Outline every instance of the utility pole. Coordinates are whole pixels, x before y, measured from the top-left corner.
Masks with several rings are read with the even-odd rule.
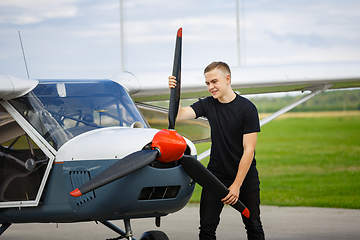
[[[123,2],[124,1],[120,0],[120,32],[121,48],[121,71],[125,71],[125,67],[124,52],[124,39],[123,34],[124,36],[123,25]]]
[[[240,41],[240,28],[239,11],[239,0],[236,0],[236,14],[237,30],[237,37],[238,53],[238,65],[241,66],[241,58]]]
[[[239,5],[239,0],[236,0],[236,12],[237,32],[237,44],[238,52],[238,64],[239,66],[244,65],[246,65],[246,53],[245,48],[246,50],[245,42],[246,44],[245,37],[245,0],[242,0],[241,4],[241,8]],[[241,13],[242,15],[240,21],[240,11],[239,7],[240,8],[242,9]],[[241,53],[243,57],[241,61]],[[240,42],[240,37],[243,40],[241,41]],[[242,48],[241,47],[242,44]]]

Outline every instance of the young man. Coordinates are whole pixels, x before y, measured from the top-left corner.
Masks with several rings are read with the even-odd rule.
[[[229,66],[223,62],[213,62],[205,68],[204,72],[205,78],[205,83],[212,96],[202,99],[188,107],[179,107],[178,119],[191,119],[203,116],[207,118],[210,124],[211,130],[211,139],[212,143],[211,148],[210,161],[207,168],[229,189],[229,193],[225,198],[220,200],[209,192],[203,189],[201,197],[200,208],[200,228],[199,240],[212,239],[216,239],[216,229],[220,220],[220,214],[224,205],[234,204],[238,199],[246,205],[250,212],[250,219],[242,216],[249,240],[258,239],[264,239],[264,234],[260,218],[260,208],[259,183],[258,173],[256,168],[255,149],[257,138],[257,132],[260,132],[259,120],[256,107],[248,100],[234,93],[231,87],[231,72]],[[174,76],[169,76],[169,88],[176,87],[176,80]]]

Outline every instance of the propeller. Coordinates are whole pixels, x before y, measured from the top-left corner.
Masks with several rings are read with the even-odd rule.
[[[171,89],[170,95],[169,112],[168,118],[169,122],[168,129],[163,129],[155,134],[151,144],[151,150],[141,150],[130,154],[121,159],[111,166],[100,173],[92,179],[70,193],[72,196],[77,197],[87,193],[136,171],[148,165],[156,159],[162,162],[167,163],[172,161],[176,161],[180,159],[180,163],[186,173],[195,181],[205,189],[222,199],[229,193],[229,190],[207,169],[195,158],[188,155],[184,155],[187,145],[185,139],[174,130],[176,118],[178,113],[180,98],[181,72],[181,59],[182,37],[182,28],[180,28],[177,33],[173,70],[173,75],[177,80],[177,84],[175,88]],[[238,200],[232,207],[242,213],[245,217],[249,218],[250,212],[242,202]]]
[[[185,139],[174,130],[169,130],[163,129],[155,134],[151,144],[152,150],[141,150],[130,154],[121,159],[97,175],[92,179],[70,193],[74,197],[78,197],[114,181],[140,169],[148,165],[156,159],[165,163],[178,160],[182,157],[187,145]]]

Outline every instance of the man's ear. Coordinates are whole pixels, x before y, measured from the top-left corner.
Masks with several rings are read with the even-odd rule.
[[[231,78],[229,74],[226,76],[226,83],[229,84],[231,83]]]

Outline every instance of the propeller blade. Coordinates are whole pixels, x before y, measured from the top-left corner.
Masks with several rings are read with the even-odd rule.
[[[174,59],[172,76],[176,76],[177,83],[176,87],[171,89],[170,93],[169,112],[168,118],[169,122],[168,130],[169,129],[174,129],[175,127],[175,123],[178,112],[179,106],[180,97],[181,79],[181,62],[182,40],[182,28],[179,28],[177,34],[176,44],[175,49]]]
[[[211,172],[198,161],[193,157],[188,155],[184,155],[181,159],[181,164],[185,172],[195,181],[205,189],[209,191],[213,194],[221,199],[223,199],[229,192],[225,185],[218,180]],[[246,206],[239,200],[235,204],[231,205],[234,208],[240,212],[249,219],[250,213]]]
[[[122,159],[121,159],[100,173],[92,179],[70,193],[72,196],[77,197],[87,193],[105,185],[140,169],[146,166],[156,159],[158,152],[157,150],[141,150],[128,155]]]

